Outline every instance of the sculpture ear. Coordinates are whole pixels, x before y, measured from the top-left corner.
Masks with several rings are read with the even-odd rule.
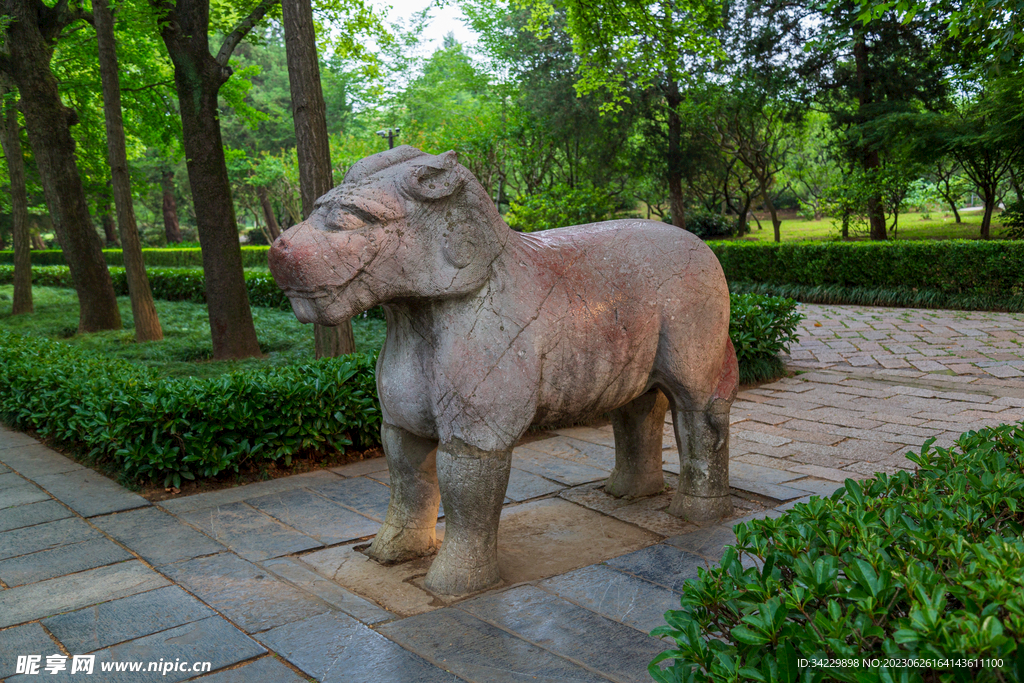
[[[463,180],[458,168],[458,159],[456,151],[450,151],[441,155],[430,157],[423,163],[415,168],[410,175],[409,182],[410,188],[415,195],[426,200],[437,200],[452,194],[461,187]]]
[[[449,227],[450,232],[444,233],[443,254],[446,261],[457,269],[462,269],[471,263],[478,250],[479,245],[472,232],[472,226],[464,225],[455,225]]]

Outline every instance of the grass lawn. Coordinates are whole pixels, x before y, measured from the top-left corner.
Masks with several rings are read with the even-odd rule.
[[[78,303],[74,289],[33,287],[34,311],[32,315],[11,316],[12,285],[0,286],[0,329],[62,340],[108,356],[143,364],[166,376],[210,377],[231,371],[310,361],[314,358],[313,327],[298,322],[292,312],[258,307],[252,308],[258,339],[266,358],[235,361],[210,361],[212,347],[206,307],[199,304],[158,300],[155,303],[165,337],[161,342],[138,343],[134,341],[133,324],[129,298],[118,297],[124,330],[77,335]],[[352,322],[358,352],[380,349],[385,333],[385,321],[373,319],[360,319]]]
[[[952,214],[934,213],[928,214],[912,213],[900,214],[896,234],[889,230],[890,239],[908,240],[979,239],[982,211],[961,212],[963,223],[955,224]],[[839,226],[828,218],[816,221],[795,218],[783,220],[780,230],[782,241],[822,240],[839,239]],[[756,222],[751,221],[751,232],[740,238],[728,238],[729,240],[756,241],[773,241],[774,237],[770,219],[761,221],[762,229],[758,230]],[[851,225],[851,238],[867,240],[867,229],[864,225],[855,231]],[[992,236],[998,238],[1002,230],[998,213],[993,217]]]

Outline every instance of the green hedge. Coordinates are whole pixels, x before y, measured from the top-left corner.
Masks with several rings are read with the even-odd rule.
[[[811,285],[764,283],[733,281],[729,283],[730,291],[739,294],[758,294],[784,297],[807,303],[941,309],[977,311],[997,311],[1024,312],[1024,296],[1005,295],[999,291],[982,294],[958,294],[926,289],[922,290],[906,287],[846,287],[838,285]]]
[[[945,240],[941,241],[843,242],[812,242],[771,244],[747,242],[708,242],[720,260],[728,281],[736,283],[765,283],[817,287],[907,292],[926,300],[947,302],[961,300],[966,304],[986,306],[992,304],[1004,309],[1007,304],[1024,305],[1024,241],[995,241]]]
[[[648,670],[657,681],[858,681],[1024,681],[1024,427],[1024,423],[965,433],[952,449],[932,448],[933,439],[909,457],[920,469],[858,483],[852,480],[829,498],[812,498],[778,518],[736,525],[736,545],[727,549],[720,564],[684,585],[680,610],[666,613],[667,624],[652,631],[674,641],[674,647],[656,658]],[[672,664],[664,672],[658,665],[668,659]]]
[[[194,268],[146,268],[154,298],[173,301],[190,301],[196,303],[205,303],[205,284],[203,270]],[[244,271],[250,304],[289,310],[291,305],[268,271]],[[34,285],[69,288],[73,286],[69,269],[65,266],[38,266],[32,268],[32,280]],[[115,291],[118,295],[127,296],[128,292],[125,268],[112,266],[109,268]],[[14,267],[0,265],[0,284],[12,284]]]
[[[130,479],[148,479],[178,486],[181,481],[239,470],[242,465],[281,460],[288,465],[294,456],[313,449],[342,452],[352,442],[363,448],[379,444],[380,412],[376,397],[374,354],[356,354],[299,365],[229,373],[215,379],[159,379],[143,367],[124,361],[113,361],[63,343],[0,331],[0,414],[7,423],[89,449],[89,457],[115,465]]]
[[[148,266],[159,267],[185,267],[202,268],[201,250],[197,248],[142,249],[144,263]],[[241,248],[243,268],[267,268],[267,254],[269,246],[249,246]],[[41,250],[30,252],[33,266],[65,266],[66,264],[61,250]],[[102,251],[107,264],[113,266],[124,266],[122,249],[106,249]],[[0,264],[14,264],[13,250],[0,251]]]

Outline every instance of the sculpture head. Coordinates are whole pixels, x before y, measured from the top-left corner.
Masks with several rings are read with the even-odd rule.
[[[406,145],[362,159],[352,167],[341,184],[320,198],[308,219],[286,231],[274,242],[269,255],[270,269],[278,285],[286,292],[299,321],[333,325],[382,302],[454,297],[478,289],[489,276],[492,262],[503,247],[509,232],[483,187],[458,161],[454,150],[434,157]]]

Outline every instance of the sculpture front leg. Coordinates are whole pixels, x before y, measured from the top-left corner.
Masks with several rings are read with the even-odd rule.
[[[436,593],[446,595],[461,595],[486,589],[500,583],[497,558],[497,535],[500,516],[510,473],[511,449],[499,451],[482,451],[464,443],[458,442],[439,446],[437,454],[437,469],[442,499],[446,515],[444,542],[425,579],[425,587]]]
[[[389,469],[391,494],[386,518],[367,553],[379,562],[388,563],[399,562],[431,554],[437,549],[435,532],[440,498],[435,459],[437,442],[419,437],[403,429],[384,423],[382,427],[382,443]]]

